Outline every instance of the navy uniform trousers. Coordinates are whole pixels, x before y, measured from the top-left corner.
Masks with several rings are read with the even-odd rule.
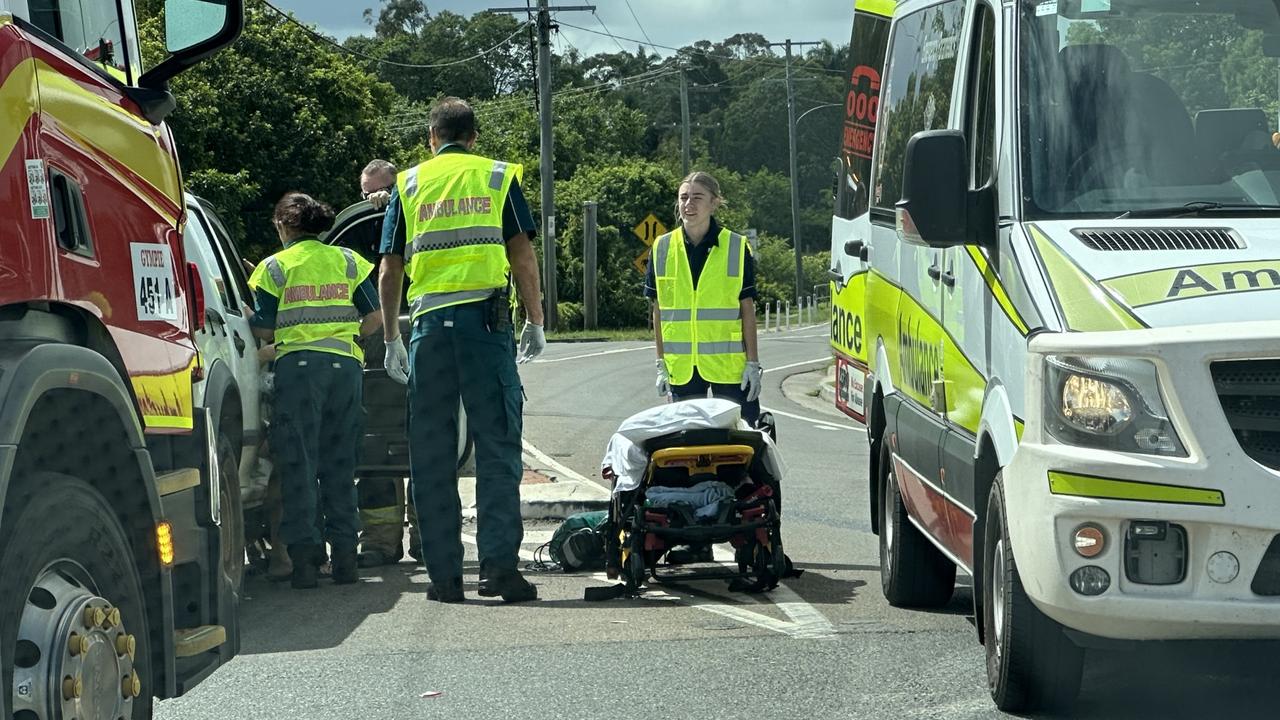
[[[410,350],[409,433],[413,500],[419,517],[422,550],[430,581],[443,584],[462,576],[461,512],[456,459],[459,396],[466,412],[473,437],[477,479],[477,543],[482,573],[516,571],[523,534],[519,490],[523,470],[521,445],[522,423],[522,387],[516,366],[513,331],[510,325],[493,332],[486,327],[487,302],[475,302],[429,311],[415,320]]]
[[[316,545],[327,541],[336,551],[355,550],[359,526],[354,475],[363,425],[361,364],[352,357],[314,351],[299,351],[286,354],[275,362],[275,393],[270,434],[271,452],[278,462],[282,489],[283,514],[280,535],[285,545]],[[317,510],[323,518],[323,532],[316,526]]]

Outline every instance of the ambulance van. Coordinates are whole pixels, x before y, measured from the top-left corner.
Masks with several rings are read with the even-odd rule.
[[[838,360],[838,406],[868,426],[871,524],[879,536],[883,592],[894,606],[929,607],[949,602],[959,569],[973,578],[975,617],[993,699],[1004,710],[1066,705],[1077,695],[1085,649],[1127,641],[1280,639],[1280,137],[1276,132],[1280,13],[1274,0],[911,0],[860,0],[855,15],[839,189],[832,236],[833,293],[832,342]]]

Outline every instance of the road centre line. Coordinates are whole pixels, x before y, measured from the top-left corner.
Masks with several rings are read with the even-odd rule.
[[[778,367],[765,369],[764,374],[785,370],[821,362],[826,362],[832,360],[831,355],[811,360],[798,362]]]
[[[522,438],[522,444],[524,451],[531,455],[540,462],[547,468],[555,471],[561,474],[568,479],[584,482],[594,482],[555,460],[538,449],[526,439]]]
[[[651,350],[655,349],[656,345],[649,345],[640,347],[615,349],[559,358],[539,359],[535,360],[530,364],[547,364],[616,354],[646,350]]]
[[[762,407],[762,410],[794,419],[801,420],[819,426],[835,427],[865,433],[866,429],[862,427],[844,424],[837,421],[822,420],[783,411],[774,408]]]

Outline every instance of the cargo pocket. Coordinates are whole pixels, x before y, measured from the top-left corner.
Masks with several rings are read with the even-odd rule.
[[[505,417],[505,425],[507,437],[518,440],[522,434],[523,388],[518,375],[513,379],[504,379],[502,385],[502,404]]]

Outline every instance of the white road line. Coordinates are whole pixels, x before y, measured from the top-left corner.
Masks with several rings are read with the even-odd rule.
[[[592,482],[580,474],[565,466],[547,455],[534,446],[527,440],[522,438],[522,445],[524,450],[546,466],[545,467],[555,471],[570,479],[585,482]]]
[[[535,360],[530,364],[548,364],[615,354],[655,349],[656,345],[649,345],[640,347],[615,349],[565,357],[542,359]]]
[[[534,553],[521,547],[518,552],[520,559],[530,562],[535,562]],[[463,532],[465,533],[461,533],[461,538],[463,542],[472,545],[477,545],[478,543],[477,539],[474,535]]]
[[[825,357],[817,358],[812,360],[804,361],[774,368],[768,368],[764,370],[764,374],[785,370],[816,363],[829,361],[832,359],[830,355]]]
[[[844,424],[834,421],[822,420],[783,411],[774,408],[762,407],[762,410],[770,412],[774,414],[808,422],[817,426],[821,427],[825,426],[851,430],[864,433],[866,432],[866,428]]]

